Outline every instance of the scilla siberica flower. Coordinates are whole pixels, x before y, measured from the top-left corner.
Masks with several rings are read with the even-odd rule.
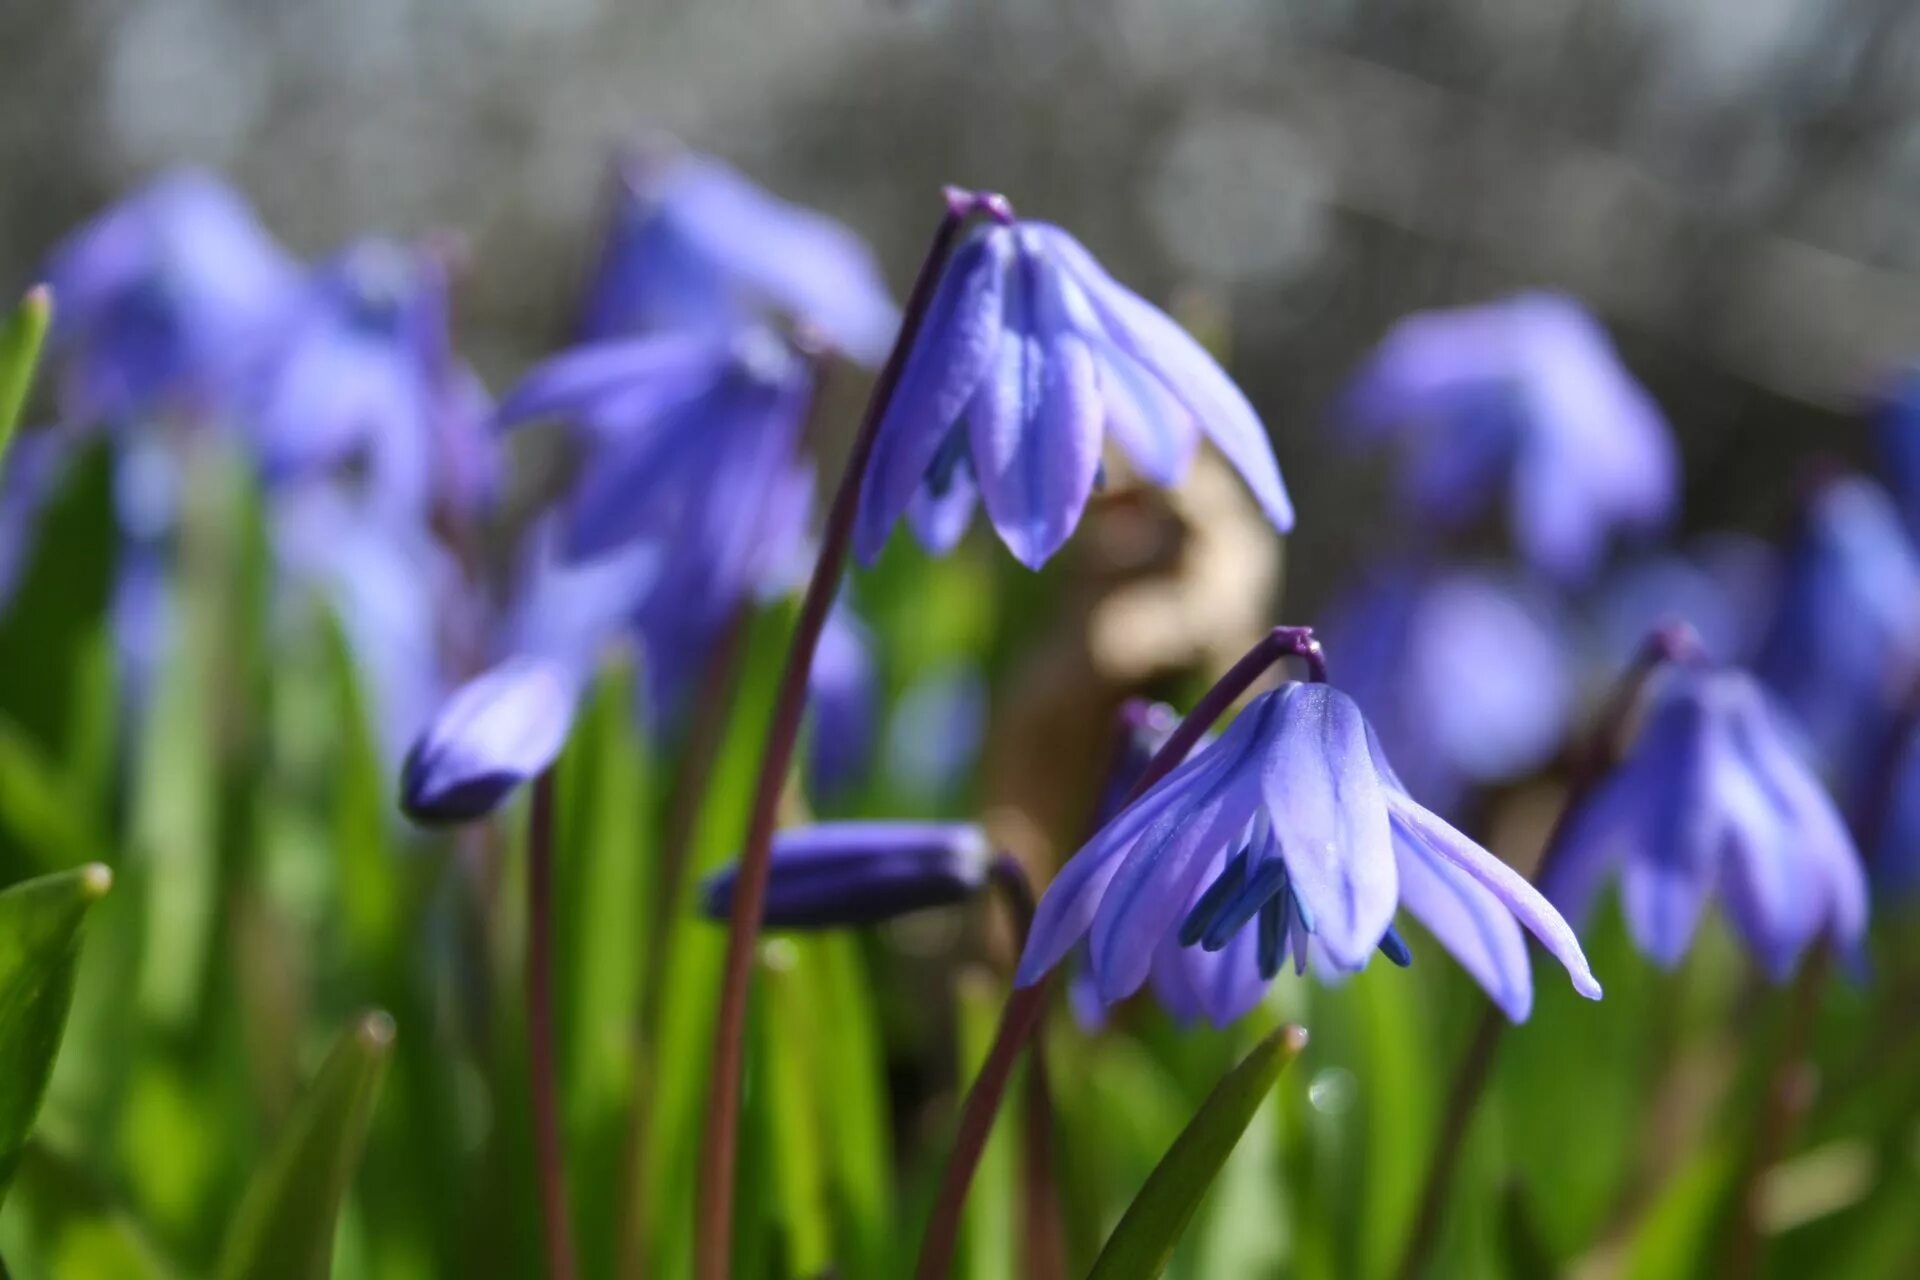
[[[1789,975],[1804,950],[1824,933],[1844,948],[1860,941],[1867,919],[1866,885],[1855,843],[1827,793],[1789,743],[1777,712],[1758,684],[1742,672],[1687,662],[1666,664],[1653,675],[1640,722],[1621,762],[1569,817],[1544,882],[1550,898],[1572,919],[1584,918],[1602,882],[1617,872],[1626,922],[1636,944],[1659,965],[1672,968],[1684,957],[1709,898],[1718,896],[1739,936],[1774,979]]]
[[[1581,579],[1597,567],[1610,537],[1618,530],[1657,527],[1665,521],[1676,502],[1678,463],[1668,424],[1649,395],[1622,366],[1603,329],[1578,303],[1562,295],[1533,292],[1485,305],[1416,314],[1397,323],[1345,390],[1336,417],[1363,443],[1397,435],[1404,447],[1399,480],[1404,498],[1427,519],[1445,527],[1473,522],[1489,511],[1503,511],[1519,552],[1530,564],[1563,579]]]
[[[71,425],[129,427],[143,420],[176,413],[205,419],[224,412],[241,357],[274,321],[299,276],[294,262],[259,224],[243,199],[210,174],[186,169],[162,177],[73,232],[53,253],[44,276],[59,298],[49,350],[60,370],[59,389],[62,415]]]
[[[1067,863],[1041,900],[1016,981],[1035,984],[1084,938],[1098,996],[1109,1003],[1137,991],[1172,946],[1227,954],[1190,993],[1211,1019],[1224,1024],[1250,1009],[1289,954],[1300,971],[1312,952],[1337,971],[1358,971],[1378,947],[1404,963],[1406,949],[1390,926],[1402,905],[1460,960],[1513,1020],[1531,1011],[1531,975],[1519,926],[1524,925],[1567,967],[1577,990],[1593,999],[1601,994],[1569,926],[1523,877],[1406,795],[1354,701],[1329,685],[1288,683],[1251,701],[1215,743],[1201,748],[1111,821]]]
[[[1882,749],[1894,717],[1920,671],[1920,562],[1887,492],[1865,477],[1848,476],[1821,482],[1806,505],[1788,551],[1773,621],[1756,661],[1756,672],[1777,696],[1845,789],[1859,787],[1872,754]]]
[[[1880,475],[1897,501],[1911,535],[1920,539],[1920,368],[1911,368],[1904,371],[1885,388],[1874,408],[1875,427],[1874,440]]]
[[[729,331],[778,311],[855,360],[873,364],[883,357],[896,329],[897,315],[872,252],[857,236],[831,219],[771,196],[724,163],[689,152],[664,156],[636,153],[623,159],[614,217],[585,303],[581,336],[589,342],[661,330]]]
[[[1608,574],[1589,601],[1588,660],[1599,681],[1609,681],[1647,635],[1664,627],[1683,624],[1696,635],[1704,652],[1718,662],[1739,665],[1752,660],[1771,618],[1779,575],[1778,558],[1773,546],[1749,535],[1721,532],[1695,539],[1681,552],[1661,552],[1624,564]]]
[[[832,822],[782,829],[774,838],[763,924],[773,929],[819,929],[874,925],[914,911],[959,903],[979,893],[988,882],[992,851],[983,831],[970,823],[896,822]],[[730,917],[737,867],[728,867],[706,879],[701,888],[701,909],[708,918],[724,922]]]
[[[1071,535],[1096,484],[1104,443],[1110,434],[1144,476],[1160,485],[1178,484],[1203,434],[1236,466],[1276,529],[1290,530],[1294,513],[1262,424],[1245,397],[1208,353],[1170,318],[1113,279],[1071,235],[1054,225],[1013,221],[1003,202],[988,202],[997,219],[976,229],[947,265],[881,422],[865,480],[855,538],[857,554],[871,564],[903,514],[927,548],[944,553],[963,535],[978,499],[1007,547],[1028,567],[1040,567]]]
[[[631,619],[643,639],[653,709],[671,717],[727,618],[780,566],[805,529],[811,495],[812,471],[799,452],[799,433],[813,385],[808,362],[777,334],[757,326],[727,335],[687,334],[591,345],[556,357],[535,369],[503,402],[496,418],[503,426],[556,417],[569,423],[583,447],[581,477],[560,512],[564,554],[584,561],[636,546],[661,548],[660,571],[634,603]]]

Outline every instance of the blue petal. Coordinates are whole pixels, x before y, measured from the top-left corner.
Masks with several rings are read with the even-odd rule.
[[[1397,901],[1397,880],[1383,786],[1371,758],[1364,719],[1350,698],[1328,685],[1291,683],[1249,705],[1243,719],[1263,702],[1271,702],[1276,720],[1264,747],[1263,782],[1265,808],[1291,874],[1294,891],[1323,945],[1336,962],[1354,969],[1365,964],[1391,920]]]
[[[915,536],[928,551],[936,556],[948,553],[957,545],[970,525],[979,496],[970,454],[963,454],[944,478],[944,491],[936,491],[930,480],[916,489],[906,512],[908,523]],[[962,450],[968,449],[965,424],[952,428]]]
[[[865,478],[855,534],[855,550],[864,563],[876,559],[896,521],[907,508],[950,429],[961,416],[996,359],[1001,343],[1007,272],[1015,251],[1011,233],[996,226],[978,230],[950,261],[910,351],[879,429]]]
[[[500,401],[493,418],[498,427],[511,427],[538,420],[563,419],[598,429],[602,434],[617,437],[634,426],[648,423],[707,388],[727,361],[727,346],[708,335],[672,335],[595,343],[556,356],[538,365]]]
[[[563,665],[541,659],[519,658],[503,663],[462,686],[451,697],[409,752],[402,776],[402,807],[415,821],[433,825],[471,821],[490,813],[511,790],[549,766],[563,747],[572,723],[578,686],[577,674]]]
[[[1023,249],[1007,277],[1003,331],[996,359],[968,407],[976,479],[989,516],[1015,558],[1037,570],[1072,535],[1092,491],[1101,451],[1101,404],[1091,349],[1067,321],[1058,281],[1046,262]]]
[[[911,912],[961,902],[985,888],[991,852],[985,833],[972,824],[923,822],[830,822],[782,830],[775,837],[762,923],[769,928],[812,929],[851,927],[882,922]],[[711,919],[726,919],[731,912],[738,867],[730,866],[706,879],[701,888],[701,910]]]
[[[1512,1022],[1524,1021],[1530,1012],[1532,996],[1531,970],[1523,936],[1514,916],[1497,897],[1464,872],[1428,851],[1418,839],[1396,840],[1401,906],[1423,925],[1488,994]]]
[[[1165,314],[1114,280],[1083,246],[1062,228],[1031,222],[1022,229],[1046,248],[1045,252],[1067,270],[1091,300],[1112,341],[1158,379],[1174,397],[1189,410],[1199,427],[1240,473],[1273,525],[1283,533],[1291,530],[1295,516],[1263,424],[1238,387],[1206,350]]]

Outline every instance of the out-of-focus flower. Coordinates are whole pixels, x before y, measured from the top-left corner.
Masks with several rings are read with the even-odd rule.
[[[944,796],[963,784],[976,766],[986,731],[989,692],[982,674],[972,665],[962,664],[934,669],[913,682],[901,694],[887,722],[885,756],[888,778],[906,791],[922,797]]]
[[[1227,954],[1231,980],[1188,983],[1209,1019],[1223,1023],[1244,1014],[1291,951],[1297,969],[1305,968],[1309,948],[1335,971],[1357,971],[1378,947],[1400,963],[1409,956],[1391,927],[1395,910],[1403,906],[1435,934],[1516,1021],[1530,1010],[1531,977],[1519,927],[1524,924],[1568,969],[1578,990],[1595,999],[1600,993],[1570,928],[1524,878],[1406,795],[1354,701],[1328,685],[1289,683],[1250,702],[1216,743],[1197,751],[1099,832],[1062,870],[1040,903],[1016,981],[1027,986],[1039,980],[1084,937],[1099,996],[1110,1003],[1141,987],[1169,941]]]
[[[441,503],[466,512],[490,498],[497,481],[496,441],[485,428],[491,406],[477,378],[451,351],[447,273],[435,254],[376,239],[355,243],[311,274],[249,367],[241,406],[264,472],[272,484],[300,480],[357,467],[367,491],[394,512],[424,515]]]
[[[66,476],[72,451],[70,436],[53,428],[18,432],[6,451],[4,468],[0,468],[0,612],[4,612],[33,554],[41,511]]]
[[[471,822],[492,812],[512,790],[536,776],[555,761],[572,725],[579,686],[575,671],[565,664],[537,658],[514,658],[465,684],[440,710],[408,754],[402,769],[401,808],[423,826]]]
[[[1718,895],[1736,930],[1767,972],[1778,980],[1789,974],[1806,948],[1825,932],[1842,947],[1857,943],[1866,927],[1867,891],[1858,853],[1841,817],[1821,785],[1789,744],[1776,711],[1758,684],[1740,671],[1672,663],[1655,674],[1643,717],[1621,763],[1571,815],[1545,880],[1550,898],[1572,919],[1584,917],[1602,881],[1617,871],[1628,928],[1637,945],[1658,964],[1671,968],[1685,956],[1708,898]]]
[[[1072,236],[1051,224],[1006,221],[979,227],[956,253],[941,279],[878,433],[863,492],[855,546],[864,561],[876,559],[896,522],[905,515],[920,540],[936,553],[951,549],[970,521],[977,497],[1014,557],[1036,569],[1071,535],[1096,484],[1104,442],[1110,433],[1144,475],[1159,485],[1177,484],[1204,433],[1240,472],[1274,526],[1289,531],[1294,515],[1264,428],[1243,394],[1210,355],[1169,317],[1114,280]]]
[[[1873,753],[1883,749],[1894,718],[1920,670],[1920,562],[1888,494],[1871,480],[1851,475],[1823,483],[1810,497],[1788,550],[1775,616],[1756,663],[1757,674],[1784,704],[1832,775],[1848,787],[1857,784]]]
[[[1743,534],[1721,533],[1698,538],[1681,553],[1660,553],[1623,565],[1604,579],[1591,600],[1587,645],[1590,667],[1610,680],[1648,634],[1667,626],[1684,623],[1697,635],[1701,649],[1715,661],[1731,665],[1745,664],[1755,656],[1773,610],[1778,574],[1777,555],[1770,545]]]
[[[663,549],[658,572],[631,615],[645,647],[648,684],[655,713],[671,717],[720,629],[762,581],[783,568],[805,532],[813,474],[799,453],[799,434],[813,384],[806,361],[774,333],[756,327],[718,341],[694,334],[593,345],[555,358],[538,367],[502,402],[497,419],[507,425],[554,417],[571,423],[584,448],[582,473],[561,514],[565,554],[584,560],[647,545]]]
[[[661,329],[729,331],[778,310],[857,360],[871,364],[885,357],[898,317],[873,254],[858,236],[830,218],[773,197],[723,162],[682,152],[669,158],[631,156],[622,166],[617,208],[585,301],[581,337],[594,341]]]
[[[1911,535],[1920,540],[1920,367],[1904,371],[1885,388],[1874,410],[1875,425],[1874,438],[1881,476],[1896,500]]]
[[[992,849],[980,827],[963,823],[901,822],[832,822],[782,830],[775,835],[763,920],[764,928],[817,929],[874,925],[914,911],[962,902],[980,892],[987,884]],[[710,919],[729,919],[737,868],[731,866],[709,877],[701,887],[702,910]]]
[[[1552,758],[1568,725],[1571,702],[1564,629],[1551,598],[1517,581],[1472,569],[1421,570],[1401,568],[1380,575],[1334,605],[1324,627],[1315,627],[1330,651],[1340,654],[1340,684],[1358,703],[1399,766],[1408,790],[1437,811],[1453,810],[1470,787],[1512,780]]]
[[[1894,745],[1883,775],[1869,781],[1868,803],[1875,806],[1873,823],[1863,825],[1863,839],[1871,839],[1871,876],[1876,888],[1901,897],[1920,890],[1920,725],[1911,720],[1911,707],[1908,720]]]
[[[843,598],[829,612],[815,653],[808,684],[809,738],[806,769],[811,792],[817,797],[829,799],[843,794],[866,776],[872,762],[880,695],[872,635]]]
[[[1397,323],[1345,390],[1336,416],[1359,440],[1371,442],[1393,434],[1402,442],[1400,485],[1403,496],[1424,518],[1444,527],[1473,522],[1491,510],[1504,510],[1516,547],[1529,563],[1563,579],[1580,579],[1597,567],[1614,532],[1664,524],[1677,499],[1678,461],[1668,425],[1650,396],[1625,370],[1601,326],[1573,299],[1530,291],[1491,304],[1411,315]]]
[[[62,415],[73,424],[123,426],[172,413],[208,418],[225,411],[241,361],[260,335],[271,327],[298,279],[297,268],[236,193],[210,174],[186,169],[162,177],[83,225],[54,251],[45,274],[59,299],[50,349],[59,366]]]

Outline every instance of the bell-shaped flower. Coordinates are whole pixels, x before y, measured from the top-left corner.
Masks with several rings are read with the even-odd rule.
[[[1131,995],[1168,956],[1168,944],[1227,955],[1184,976],[1207,1016],[1222,1023],[1245,1013],[1289,955],[1302,970],[1310,952],[1338,972],[1362,969],[1377,947],[1402,964],[1411,957],[1392,924],[1401,906],[1427,927],[1516,1021],[1530,1010],[1531,977],[1519,928],[1530,930],[1568,969],[1577,990],[1596,999],[1600,991],[1568,926],[1524,878],[1407,795],[1352,698],[1327,685],[1290,683],[1252,700],[1214,744],[1201,748],[1111,821],[1067,863],[1041,900],[1016,981],[1027,986],[1039,980],[1083,940],[1100,999],[1109,1002]]]
[[[490,497],[497,482],[496,441],[486,428],[491,406],[477,378],[452,352],[446,269],[437,254],[378,239],[352,245],[308,276],[278,328],[258,348],[248,368],[241,405],[268,482],[281,484],[356,468],[373,499],[397,513],[424,515],[441,505],[467,512]]]
[[[166,174],[73,232],[53,253],[43,275],[59,298],[49,350],[58,372],[62,416],[74,425],[127,427],[170,413],[210,419],[226,410],[239,362],[260,334],[270,329],[298,278],[297,265],[259,224],[245,201],[217,178],[194,169]]]
[[[1290,530],[1294,513],[1263,425],[1244,395],[1212,357],[1168,316],[1113,279],[1073,237],[1058,227],[1036,222],[992,222],[975,230],[946,266],[881,422],[865,479],[855,537],[860,558],[872,563],[903,514],[922,542],[937,553],[950,549],[968,525],[977,499],[1014,557],[1036,569],[1057,551],[1076,526],[1100,474],[1104,444],[1110,435],[1146,478],[1168,487],[1178,483],[1203,435],[1238,469],[1276,529]]]
[[[763,920],[768,929],[820,929],[874,925],[911,912],[963,902],[987,886],[993,851],[983,831],[973,824],[924,822],[831,822],[781,830],[774,838]],[[738,868],[730,866],[709,877],[701,887],[701,911],[711,919],[729,919]]]
[[[1562,579],[1580,579],[1597,568],[1614,533],[1663,525],[1677,501],[1678,459],[1669,428],[1655,402],[1623,367],[1603,328],[1576,301],[1558,294],[1530,292],[1490,304],[1416,314],[1398,322],[1351,381],[1336,412],[1342,427],[1365,443],[1396,435],[1402,444],[1399,485],[1403,498],[1422,518],[1445,529],[1501,512],[1525,561]]]
[[[723,162],[694,153],[663,157],[634,155],[622,164],[612,223],[592,276],[581,324],[582,339],[595,341],[663,330],[729,331],[779,312],[856,360],[873,365],[883,358],[896,329],[897,314],[872,251],[855,234],[830,218],[770,195]]]
[[[1824,934],[1845,949],[1860,941],[1867,919],[1867,890],[1858,852],[1832,800],[1792,746],[1776,711],[1756,681],[1736,670],[1672,664],[1655,674],[1637,729],[1619,765],[1570,813],[1546,875],[1547,894],[1572,919],[1584,918],[1602,882],[1618,873],[1626,922],[1636,944],[1659,965],[1672,968],[1685,956],[1709,898],[1719,898],[1738,935],[1776,980],[1790,973],[1804,951]]]
[[[1850,476],[1826,481],[1810,496],[1788,550],[1775,614],[1755,669],[1807,736],[1813,750],[1845,788],[1857,787],[1889,734],[1894,717],[1920,672],[1920,560],[1886,491],[1864,477]]]
[[[792,549],[803,539],[811,500],[812,472],[799,450],[799,435],[813,385],[807,362],[783,340],[765,329],[748,329],[719,340],[703,335],[675,335],[592,345],[556,357],[535,369],[501,404],[497,420],[506,426],[544,418],[570,422],[582,449],[579,477],[560,512],[564,554],[585,561],[639,546],[660,548],[659,571],[630,615],[643,640],[653,707],[671,717],[723,626],[760,585],[790,561]]]
[[[1471,788],[1511,781],[1553,757],[1568,726],[1572,704],[1566,632],[1552,598],[1520,580],[1484,570],[1400,568],[1378,575],[1337,601],[1316,631],[1340,660],[1341,687],[1358,703],[1392,755],[1410,792],[1437,811],[1453,811]]]
[[[444,825],[475,821],[493,811],[514,789],[538,775],[557,759],[572,726],[579,689],[577,673],[569,664],[541,658],[512,658],[462,686],[439,710],[407,755],[402,771],[400,804],[409,817],[424,825]]]
[[[1650,633],[1683,623],[1697,638],[1701,651],[1716,661],[1737,666],[1752,660],[1773,615],[1779,572],[1778,555],[1772,546],[1750,535],[1724,532],[1706,535],[1689,543],[1682,552],[1661,552],[1626,563],[1606,575],[1588,601],[1586,656],[1596,684],[1609,682]]]

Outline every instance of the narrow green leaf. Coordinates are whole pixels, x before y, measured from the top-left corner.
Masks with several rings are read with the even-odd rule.
[[[1089,1280],[1130,1280],[1158,1276],[1166,1266],[1189,1220],[1284,1068],[1306,1047],[1306,1031],[1289,1025],[1269,1035],[1219,1083],[1150,1176],[1114,1230],[1089,1275]]]
[[[43,285],[30,289],[0,330],[0,462],[4,456],[25,405],[42,345],[51,319],[52,297],[49,289]]]
[[[107,892],[113,881],[108,867],[98,863],[19,884],[0,893],[0,1195],[3,1199],[41,1101],[56,1056],[71,1000],[79,948],[79,929],[89,908]]]
[[[19,1236],[9,1241],[9,1257],[21,1275],[112,1277],[122,1280],[170,1280],[176,1273],[128,1212],[74,1162],[48,1149],[42,1140],[30,1141],[21,1157],[9,1214]]]
[[[997,1280],[1013,1273],[1016,1264],[1015,1233],[1018,1176],[1016,1143],[1023,1094],[1017,1077],[1010,1082],[977,1167],[963,1210],[956,1274],[971,1280]],[[955,1079],[970,1083],[977,1075],[993,1044],[1006,994],[1005,989],[986,972],[976,969],[962,973],[957,981],[959,1070]]]
[[[361,1155],[381,1083],[394,1043],[394,1024],[388,1015],[377,1011],[363,1016],[342,1033],[291,1117],[265,1164],[256,1172],[229,1231],[218,1274],[224,1280],[322,1280],[329,1276],[334,1237],[340,1209]]]

